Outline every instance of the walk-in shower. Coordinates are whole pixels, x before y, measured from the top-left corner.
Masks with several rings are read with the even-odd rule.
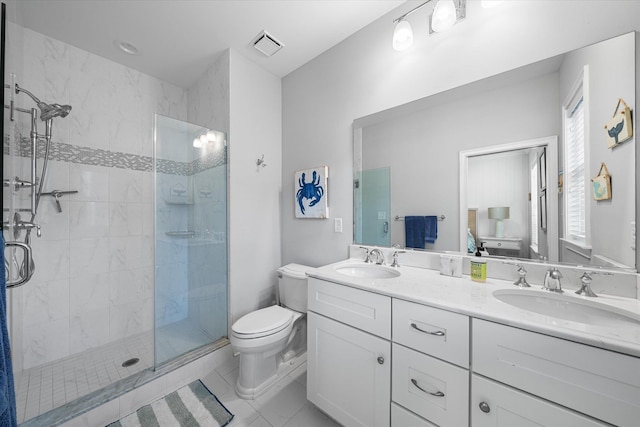
[[[88,409],[101,405],[172,370],[205,365],[214,350],[228,344],[227,177],[227,135],[223,130],[228,124],[219,114],[226,104],[212,96],[203,102],[204,93],[180,88],[14,23],[9,24],[4,78],[3,157],[3,235],[8,244],[4,256],[9,260],[8,319],[16,389],[17,418],[24,427],[54,425]],[[194,148],[194,137],[204,134],[207,142]],[[188,123],[190,116],[201,125]]]

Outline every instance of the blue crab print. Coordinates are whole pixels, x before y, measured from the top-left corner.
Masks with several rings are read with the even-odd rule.
[[[303,202],[304,199],[311,200],[309,207],[316,205],[322,198],[324,194],[324,190],[320,183],[320,177],[315,170],[313,171],[311,183],[307,183],[305,173],[302,173],[301,178],[298,180],[299,188],[296,194],[296,198],[303,215],[305,214],[305,208]]]

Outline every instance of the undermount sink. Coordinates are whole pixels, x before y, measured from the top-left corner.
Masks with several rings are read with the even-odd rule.
[[[376,279],[387,279],[397,277],[401,274],[398,270],[393,268],[375,264],[344,264],[336,267],[336,272],[337,272],[346,276],[357,278]]]
[[[493,291],[493,296],[504,303],[535,313],[556,318],[589,325],[595,325],[607,327],[640,326],[640,315],[626,310],[600,303],[596,300],[586,299],[572,295],[558,294],[549,292],[523,289],[505,289]]]

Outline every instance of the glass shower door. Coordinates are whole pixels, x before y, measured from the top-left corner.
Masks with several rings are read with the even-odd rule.
[[[222,338],[227,334],[228,283],[227,260],[227,168],[226,137],[225,133],[156,114],[154,171],[155,183],[155,360],[156,366]]]

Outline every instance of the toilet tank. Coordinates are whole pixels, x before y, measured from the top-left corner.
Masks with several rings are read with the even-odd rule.
[[[303,313],[307,311],[307,292],[308,288],[306,272],[312,269],[311,267],[293,263],[283,266],[277,270],[278,280],[278,292],[280,304],[293,310]]]

